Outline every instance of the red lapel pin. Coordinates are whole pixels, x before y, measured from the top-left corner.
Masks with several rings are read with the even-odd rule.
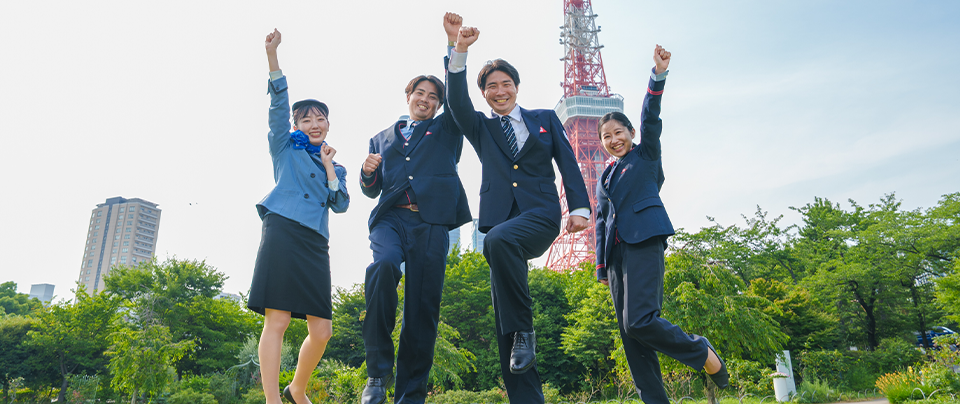
[[[540,129],[540,133],[545,133],[547,132],[541,125]]]

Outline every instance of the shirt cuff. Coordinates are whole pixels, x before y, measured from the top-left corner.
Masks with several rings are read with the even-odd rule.
[[[585,218],[589,220],[590,216],[590,209],[588,208],[577,208],[570,212],[570,215],[580,216]]]
[[[283,77],[283,75],[282,70],[278,70],[276,71],[272,71],[269,73],[270,79],[271,81],[275,81]]]
[[[450,59],[448,69],[448,73],[457,73],[461,72],[465,70],[466,64],[467,53],[459,53],[454,49],[450,49]]]
[[[328,188],[333,192],[337,192],[339,189],[339,180],[328,180]]]
[[[369,175],[365,173],[361,170],[361,177],[364,179],[370,179],[374,177],[374,174],[375,172]]]
[[[658,74],[655,73],[655,68],[654,68],[651,74],[651,79],[657,82],[662,81],[664,81],[669,72],[669,70],[667,70],[662,73]]]

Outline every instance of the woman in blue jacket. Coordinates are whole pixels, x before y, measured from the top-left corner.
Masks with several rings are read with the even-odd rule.
[[[663,127],[659,117],[661,100],[671,54],[658,45],[654,53],[655,67],[648,85],[641,116],[641,142],[637,146],[633,142],[636,132],[628,118],[621,112],[608,113],[598,121],[598,133],[604,149],[616,159],[602,173],[597,185],[596,234],[597,275],[599,280],[610,287],[624,348],[633,379],[643,402],[669,404],[662,382],[657,353],[661,352],[695,369],[704,369],[718,387],[727,388],[729,377],[725,365],[706,338],[685,332],[679,327],[660,317],[663,295],[664,255],[667,237],[675,233],[658,194],[664,180],[662,169],[660,135]]]
[[[291,133],[290,119],[291,115],[286,80],[279,68],[277,49],[282,35],[276,30],[265,38],[265,44],[270,70],[268,90],[271,97],[268,139],[276,186],[256,207],[263,222],[261,243],[255,266],[247,307],[265,316],[259,347],[262,383],[267,404],[281,404],[279,385],[280,354],[283,335],[292,317],[306,319],[310,333],[302,344],[294,380],[282,392],[289,401],[301,404],[310,403],[304,393],[308,380],[321,358],[332,332],[331,280],[328,245],[329,235],[328,226],[329,210],[339,213],[345,212],[349,204],[344,167],[333,162],[336,151],[325,142],[329,127],[328,108],[324,103],[310,99],[294,103],[292,113],[295,131]]]

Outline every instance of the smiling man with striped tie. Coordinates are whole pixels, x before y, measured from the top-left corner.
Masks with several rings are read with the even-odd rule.
[[[491,284],[502,376],[511,403],[544,403],[542,387],[536,364],[532,306],[527,279],[527,260],[539,257],[547,250],[561,230],[561,209],[552,161],[556,162],[562,177],[570,213],[565,230],[570,233],[585,230],[590,212],[588,194],[576,160],[561,123],[553,109],[529,110],[519,107],[516,102],[520,81],[518,70],[502,59],[487,62],[480,70],[477,83],[491,110],[489,114],[475,111],[469,96],[466,75],[467,48],[477,40],[479,29],[461,26],[448,68],[448,108],[464,135],[473,146],[483,164],[480,192],[479,230],[486,233],[483,251],[491,270]],[[450,37],[451,22],[445,19],[445,28]]]
[[[425,403],[428,379],[432,364],[449,242],[449,231],[472,220],[466,196],[457,172],[457,165],[462,151],[463,137],[449,113],[435,114],[444,101],[445,86],[437,77],[422,75],[412,79],[405,88],[409,114],[371,138],[368,157],[363,165],[360,179],[362,193],[371,198],[380,198],[368,221],[373,261],[367,268],[365,278],[366,315],[363,325],[368,381],[361,398],[361,404],[380,404],[386,402],[388,389],[396,380],[395,403]],[[394,348],[391,336],[394,329],[398,299],[397,286],[402,276],[406,276],[403,319],[396,361],[396,379],[393,374]],[[401,263],[405,263],[405,274],[400,271]],[[457,38],[455,33],[447,40],[451,42]]]

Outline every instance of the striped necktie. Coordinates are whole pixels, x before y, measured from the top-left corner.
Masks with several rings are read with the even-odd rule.
[[[509,146],[514,158],[518,152],[517,142],[513,126],[512,125],[508,116],[501,116],[501,125],[506,137]]]

